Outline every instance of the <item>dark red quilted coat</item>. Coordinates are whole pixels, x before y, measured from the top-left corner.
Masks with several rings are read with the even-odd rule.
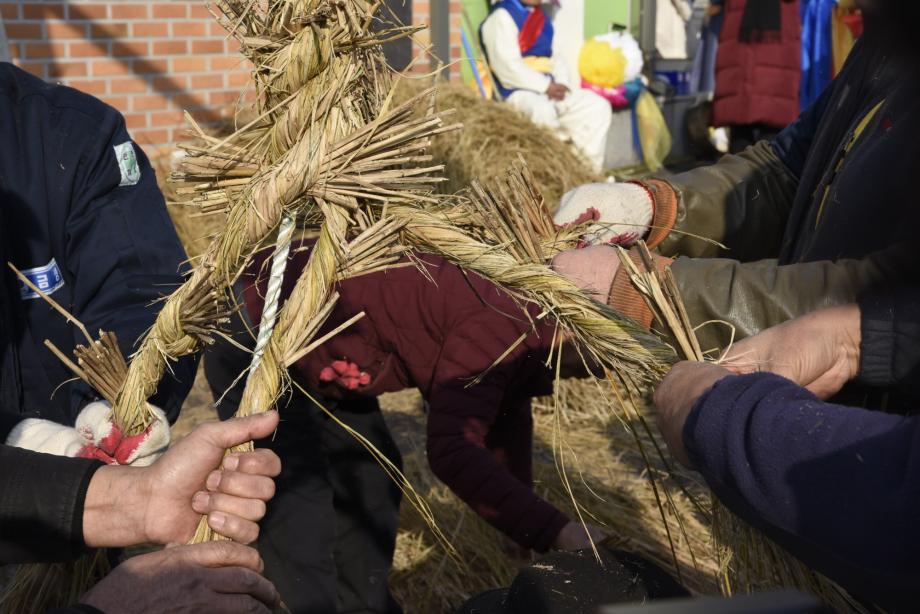
[[[739,41],[742,17],[747,0],[724,0],[724,22],[720,37],[716,71],[716,86],[714,108],[714,121],[717,126],[763,124],[780,129],[793,122],[799,114],[799,97],[801,73],[799,1],[782,2],[782,27],[779,41],[744,43]]]

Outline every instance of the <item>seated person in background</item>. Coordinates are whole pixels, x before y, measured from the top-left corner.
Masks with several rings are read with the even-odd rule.
[[[178,547],[128,559],[90,590],[71,611],[142,614],[175,611],[254,612],[269,612],[279,601],[273,586],[261,576],[262,563],[254,550],[229,541],[180,547],[193,537],[202,514],[207,515],[209,526],[227,537],[246,544],[256,540],[259,530],[258,524],[274,491],[273,477],[281,471],[276,454],[264,449],[225,456],[226,449],[255,438],[269,437],[278,425],[278,412],[201,426],[149,467],[120,467],[89,459],[73,459],[0,445],[0,564],[73,560],[88,547],[121,547],[152,543]]]
[[[920,433],[920,416],[884,413],[822,401],[852,379],[893,388],[917,388],[920,359],[920,291],[907,287],[888,293],[879,292],[855,305],[832,307],[790,321],[738,343],[724,364],[679,363],[654,393],[661,429],[672,453],[686,465],[700,472],[719,499],[730,509],[779,543],[807,564],[842,585],[855,596],[892,612],[915,611],[920,594],[920,525],[916,522],[920,501],[920,457],[916,454]]]
[[[557,133],[563,140],[570,141],[582,152],[599,173],[603,168],[607,135],[611,121],[611,108],[608,102],[593,92],[578,88],[571,90],[566,86],[565,63],[553,59],[553,25],[541,6],[541,0],[502,0],[496,2],[481,28],[482,43],[499,92],[507,103],[537,124],[547,127]]]

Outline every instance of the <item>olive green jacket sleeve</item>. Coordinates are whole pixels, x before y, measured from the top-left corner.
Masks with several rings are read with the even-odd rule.
[[[778,253],[799,182],[777,156],[768,142],[763,141],[736,155],[726,155],[718,163],[669,177],[658,177],[673,188],[678,196],[676,220],[668,236],[658,247],[665,256],[688,256],[697,258],[726,257],[743,262],[775,257]]]
[[[671,265],[691,320],[696,325],[711,322],[698,330],[701,344],[705,349],[723,349],[731,342],[824,306],[855,301],[864,291],[896,275],[903,275],[907,248],[896,246],[866,259],[814,262],[779,266],[776,260],[797,189],[797,179],[776,155],[768,142],[761,142],[739,154],[725,156],[716,164],[669,177],[658,177],[650,184],[665,182],[676,192],[676,212],[668,216],[674,227],[657,246],[662,255],[675,259]],[[625,310],[640,322],[651,322],[651,314],[628,310],[643,302],[623,289],[632,285],[626,280],[616,279],[610,301],[613,308]],[[664,199],[656,196],[656,205]]]
[[[887,279],[904,277],[909,261],[909,246],[896,246],[861,260],[818,261],[780,266],[772,259],[746,263],[720,258],[677,258],[671,266],[686,306],[690,320],[697,326],[708,323],[697,330],[701,346],[705,350],[727,348],[733,337],[737,340],[825,306],[855,302],[859,296],[868,290],[884,284]]]

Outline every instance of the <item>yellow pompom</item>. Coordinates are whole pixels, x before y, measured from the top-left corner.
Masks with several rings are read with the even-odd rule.
[[[605,41],[593,39],[586,41],[580,52],[578,63],[579,73],[584,80],[593,85],[606,88],[618,87],[624,83],[627,59],[621,50],[613,47]]]

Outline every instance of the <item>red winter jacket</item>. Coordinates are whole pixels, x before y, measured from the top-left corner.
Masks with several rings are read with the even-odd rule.
[[[363,310],[367,315],[297,362],[289,372],[302,387],[332,399],[379,395],[417,386],[430,406],[427,427],[427,455],[432,471],[475,511],[522,546],[541,551],[548,549],[569,518],[532,491],[531,463],[532,431],[531,398],[552,392],[552,373],[544,366],[554,329],[549,323],[532,326],[530,321],[539,311],[531,307],[526,310],[496,285],[472,273],[466,273],[438,256],[415,254],[425,265],[431,280],[411,265],[347,280],[338,285],[340,300],[319,335],[323,335]],[[265,288],[267,250],[257,255],[247,272],[246,307],[254,322],[260,318]],[[295,250],[286,272],[281,300],[286,300],[309,257],[309,249]],[[472,379],[486,371],[524,332],[529,332],[524,342],[515,349],[478,384],[470,385]],[[257,273],[260,283],[252,285]]]
[[[747,0],[724,0],[724,21],[720,36],[716,67],[716,85],[713,111],[714,123],[718,126],[764,124],[779,129],[786,127],[796,119],[800,111],[799,97],[801,76],[801,30],[798,0],[782,2],[782,24],[780,41],[744,43],[739,40],[742,18]]]

